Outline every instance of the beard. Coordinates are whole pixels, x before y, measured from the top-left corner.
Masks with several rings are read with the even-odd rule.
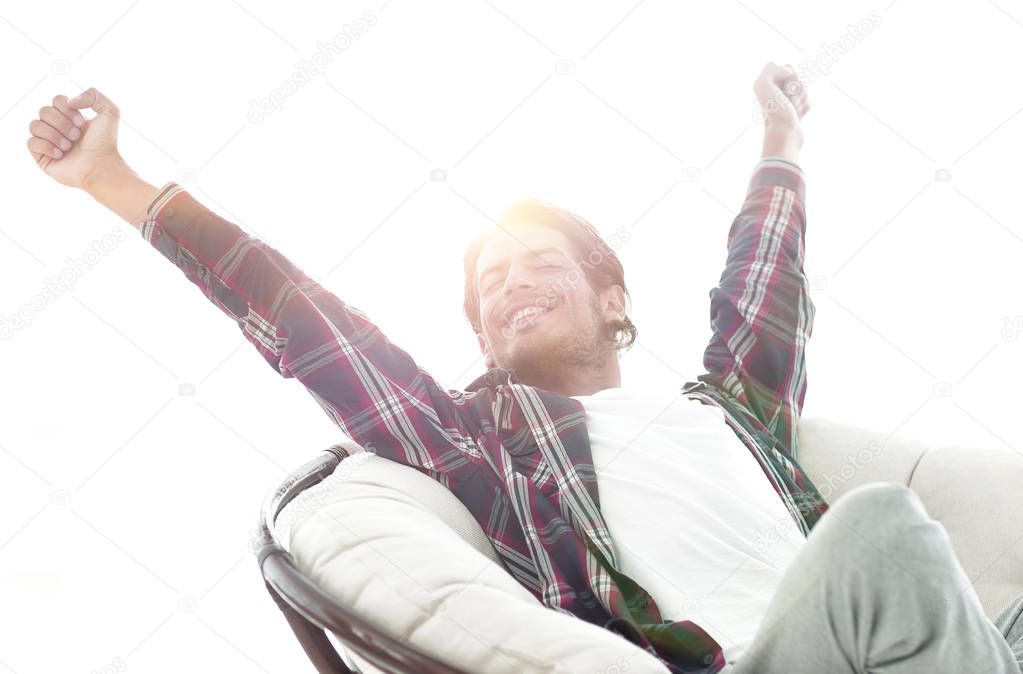
[[[598,370],[605,366],[607,353],[612,347],[606,334],[608,328],[603,322],[597,296],[591,296],[589,303],[588,319],[584,325],[560,326],[560,331],[552,326],[538,326],[526,333],[517,337],[497,363],[501,367],[514,370],[516,376],[522,383],[548,389],[554,388],[553,383],[563,379],[563,373],[585,369]]]

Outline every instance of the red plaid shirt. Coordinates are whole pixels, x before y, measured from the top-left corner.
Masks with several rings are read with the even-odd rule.
[[[617,569],[614,544],[602,518],[583,405],[575,399],[519,383],[513,371],[492,367],[463,391],[444,388],[376,327],[366,314],[334,296],[270,246],[208,210],[173,181],[160,189],[139,229],[142,236],[186,275],[212,303],[234,321],[278,375],[299,380],[345,435],[371,452],[417,469],[447,486],[474,515],[511,575],[548,607],[613,630],[661,659],[670,672],[717,672],[725,665],[719,644],[692,621],[664,621],[649,593]],[[795,461],[796,427],[806,388],[804,352],[815,315],[802,265],[804,256],[804,182],[798,166],[770,158],[756,166],[745,203],[729,230],[727,261],[718,286],[710,292],[712,337],[704,355],[705,372],[679,392],[724,409],[726,421],[755,456],[805,536],[828,506]]]

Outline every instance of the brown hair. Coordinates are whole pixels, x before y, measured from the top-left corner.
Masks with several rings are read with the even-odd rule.
[[[523,224],[548,227],[564,234],[568,239],[573,249],[574,258],[579,261],[589,285],[598,292],[615,285],[621,286],[628,300],[629,292],[625,284],[623,267],[618,257],[593,226],[581,217],[554,205],[537,199],[526,199],[515,202],[497,221],[498,227],[515,224]],[[464,290],[464,314],[476,334],[482,334],[479,294],[476,282],[476,264],[483,247],[497,231],[492,230],[474,238],[467,248],[464,258],[465,281]],[[626,313],[623,320],[609,324],[609,332],[617,350],[633,346],[639,331]]]

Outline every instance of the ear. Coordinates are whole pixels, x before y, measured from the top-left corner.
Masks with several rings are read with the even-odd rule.
[[[485,358],[485,365],[487,369],[495,367],[495,363],[488,344],[482,334],[477,333],[478,344],[481,351]]]
[[[623,321],[626,314],[625,307],[625,298],[624,291],[620,285],[613,285],[601,293],[603,312],[605,322],[609,322],[613,320]]]

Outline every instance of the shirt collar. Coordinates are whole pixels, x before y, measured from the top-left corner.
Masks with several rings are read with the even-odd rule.
[[[484,387],[494,387],[501,384],[516,384],[520,383],[513,369],[506,369],[496,366],[489,369],[470,383],[465,389],[468,392],[472,392]]]

